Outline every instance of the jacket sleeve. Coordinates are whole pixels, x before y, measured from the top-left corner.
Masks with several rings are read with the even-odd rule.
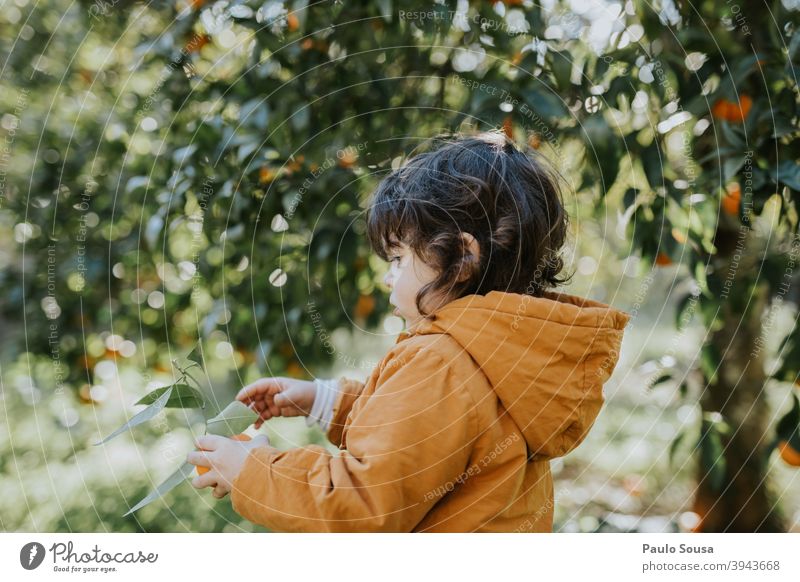
[[[343,376],[341,376],[338,383],[339,392],[334,405],[332,418],[327,433],[327,437],[331,442],[337,446],[341,446],[342,434],[347,417],[351,410],[355,401],[361,394],[364,388],[365,384],[357,380],[347,378]]]
[[[453,369],[439,356],[426,350],[409,355],[399,354],[402,366],[385,367],[378,378],[375,392],[355,407],[347,433],[347,449],[332,453],[316,444],[283,452],[268,446],[252,449],[242,470],[233,482],[231,500],[235,511],[250,521],[274,530],[300,532],[339,531],[365,532],[378,531],[408,532],[412,530],[439,499],[433,492],[449,489],[467,466],[473,442],[477,435],[477,418],[469,392],[457,385]]]

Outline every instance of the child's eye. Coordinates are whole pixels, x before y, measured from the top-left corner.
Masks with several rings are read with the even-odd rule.
[[[390,262],[394,262],[395,260],[399,261],[400,259],[400,257],[398,256],[393,256],[389,258]]]

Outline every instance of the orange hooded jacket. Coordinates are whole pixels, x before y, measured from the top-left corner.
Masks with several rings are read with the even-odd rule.
[[[493,290],[485,295],[469,295],[442,306],[429,320],[422,319],[398,336],[395,344],[364,383],[342,377],[328,437],[340,449],[334,454],[316,444],[284,451],[267,446],[253,449],[232,485],[231,499],[234,510],[247,519],[276,531],[307,532],[331,531],[452,532],[548,532],[552,530],[554,495],[549,460],[571,452],[585,437],[604,403],[602,388],[617,364],[622,335],[631,315],[595,301],[562,293],[549,292],[542,298]]]

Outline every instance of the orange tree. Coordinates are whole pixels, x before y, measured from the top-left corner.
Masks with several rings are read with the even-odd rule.
[[[19,122],[3,167],[2,219],[13,226],[19,257],[0,273],[5,318],[25,333],[25,351],[58,361],[62,383],[77,391],[90,383],[98,359],[137,356],[139,366],[170,368],[173,352],[190,351],[199,338],[241,369],[253,366],[262,374],[303,374],[303,365],[334,357],[328,343],[330,332],[342,326],[379,324],[387,309],[363,235],[363,203],[376,181],[421,139],[443,129],[501,127],[532,150],[577,141],[586,147],[581,188],[601,201],[616,183],[628,187],[623,198],[633,250],[657,267],[684,262],[697,291],[684,299],[684,313],[700,313],[709,332],[701,357],[700,404],[706,412],[698,441],[700,465],[698,505],[706,529],[748,530],[781,528],[763,480],[767,443],[797,445],[796,417],[784,417],[776,441],[764,397],[764,352],[750,353],[768,330],[765,314],[770,298],[797,301],[789,284],[794,273],[797,173],[796,15],[780,4],[663,3],[659,15],[645,2],[627,3],[597,28],[596,15],[572,13],[559,3],[547,13],[533,0],[473,4],[460,13],[456,2],[338,2],[184,1],[142,4],[127,0],[83,0],[77,7],[64,1],[9,10],[0,17],[6,64],[3,81],[16,89],[3,93],[4,130]],[[798,344],[793,330],[781,354],[780,380],[795,380]],[[613,36],[600,49],[587,45],[605,31]],[[675,136],[686,137],[686,146],[670,152]],[[640,179],[619,171],[629,161]],[[755,229],[756,217],[771,217],[777,218]]]
[[[602,96],[609,108],[631,103],[650,121],[640,127],[620,127],[611,149],[615,159],[623,152],[640,163],[645,179],[623,196],[632,245],[659,267],[680,263],[687,268],[675,276],[692,278],[693,286],[679,301],[676,325],[682,329],[697,312],[707,330],[696,367],[660,370],[656,383],[672,377],[685,395],[694,385],[703,413],[696,439],[698,478],[694,509],[700,518],[695,531],[778,531],[784,527],[767,479],[767,461],[777,444],[785,461],[798,465],[800,411],[796,393],[789,393],[788,412],[777,422],[767,402],[766,386],[771,378],[780,390],[798,381],[800,338],[794,321],[775,355],[772,337],[788,328],[776,325],[777,316],[794,318],[799,297],[796,287],[799,243],[797,210],[800,194],[797,63],[800,52],[797,11],[788,11],[782,2],[748,2],[663,3],[659,13],[647,2],[637,2],[632,46],[608,51],[593,71],[598,83],[605,69],[620,65],[623,76],[615,76]],[[680,434],[674,445],[689,436]]]

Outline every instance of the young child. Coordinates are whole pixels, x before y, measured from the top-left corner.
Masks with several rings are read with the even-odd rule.
[[[196,444],[209,452],[191,452],[187,460],[212,469],[192,482],[196,488],[214,487],[215,498],[230,492],[233,508],[248,520],[277,531],[506,532],[551,532],[555,499],[549,461],[569,453],[584,439],[603,405],[603,385],[617,364],[623,331],[631,315],[599,302],[549,290],[567,280],[558,278],[564,264],[558,254],[567,236],[568,221],[556,180],[537,157],[520,151],[500,130],[469,136],[440,136],[438,147],[415,156],[381,182],[367,211],[368,240],[377,254],[392,264],[385,279],[395,314],[406,320],[405,330],[365,383],[346,378],[308,382],[283,377],[262,379],[242,389],[237,398],[261,414],[256,427],[273,417],[307,415],[309,423],[318,423],[339,449],[334,455],[318,444],[282,451],[269,446],[263,436],[247,444],[216,436],[199,437]]]

